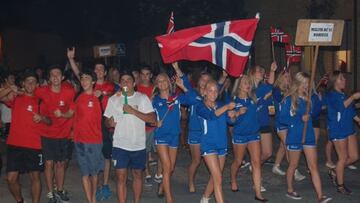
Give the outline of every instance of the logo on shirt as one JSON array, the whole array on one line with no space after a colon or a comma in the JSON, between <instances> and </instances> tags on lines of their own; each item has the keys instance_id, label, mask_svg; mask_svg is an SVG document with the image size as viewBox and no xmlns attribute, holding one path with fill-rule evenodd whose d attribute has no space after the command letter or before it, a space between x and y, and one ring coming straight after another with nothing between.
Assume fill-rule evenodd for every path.
<instances>
[{"instance_id":1,"label":"logo on shirt","mask_svg":"<svg viewBox=\"0 0 360 203\"><path fill-rule=\"evenodd\" d=\"M33 110L33 106L32 105L28 105L26 110L30 112L34 111Z\"/></svg>"},{"instance_id":2,"label":"logo on shirt","mask_svg":"<svg viewBox=\"0 0 360 203\"><path fill-rule=\"evenodd\" d=\"M158 104L160 107L163 106L163 103L159 102Z\"/></svg>"},{"instance_id":3,"label":"logo on shirt","mask_svg":"<svg viewBox=\"0 0 360 203\"><path fill-rule=\"evenodd\" d=\"M89 101L88 103L88 107L92 108L93 106L93 101Z\"/></svg>"},{"instance_id":4,"label":"logo on shirt","mask_svg":"<svg viewBox=\"0 0 360 203\"><path fill-rule=\"evenodd\" d=\"M59 105L60 106L65 106L65 102L62 100L60 100Z\"/></svg>"}]
</instances>

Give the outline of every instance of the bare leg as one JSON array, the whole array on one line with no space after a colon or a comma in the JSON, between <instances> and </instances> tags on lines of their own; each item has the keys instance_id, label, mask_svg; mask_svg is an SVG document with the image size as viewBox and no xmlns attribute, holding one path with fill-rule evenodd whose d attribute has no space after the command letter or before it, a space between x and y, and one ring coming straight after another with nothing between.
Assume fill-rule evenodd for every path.
<instances>
[{"instance_id":1,"label":"bare leg","mask_svg":"<svg viewBox=\"0 0 360 203\"><path fill-rule=\"evenodd\" d=\"M164 192L168 203L172 203L173 201L173 195L172 195L170 179L172 171L172 166L170 156L170 150L168 146L166 145L157 145L157 150L162 164L163 172L163 180L161 184L160 183L160 187L163 187ZM161 191L162 188L160 188Z\"/></svg>"},{"instance_id":2,"label":"bare leg","mask_svg":"<svg viewBox=\"0 0 360 203\"><path fill-rule=\"evenodd\" d=\"M285 146L285 142L287 133L287 130L284 130L277 133L280 140L280 142L278 150L276 154L275 161L275 165L279 167L285 155L288 161L287 151Z\"/></svg>"},{"instance_id":3,"label":"bare leg","mask_svg":"<svg viewBox=\"0 0 360 203\"><path fill-rule=\"evenodd\" d=\"M143 175L142 170L138 170L132 169L133 181L133 185L134 199L134 203L140 203L140 202L142 191Z\"/></svg>"},{"instance_id":4,"label":"bare leg","mask_svg":"<svg viewBox=\"0 0 360 203\"><path fill-rule=\"evenodd\" d=\"M307 165L310 171L312 180L315 190L317 194L317 198L320 199L321 199L323 195L322 190L320 175L319 173L317 161L317 148L307 147L306 148L305 146L304 151L306 157Z\"/></svg>"},{"instance_id":5,"label":"bare leg","mask_svg":"<svg viewBox=\"0 0 360 203\"><path fill-rule=\"evenodd\" d=\"M63 191L64 189L65 170L65 162L63 161L59 162L56 162L55 165L56 169L55 173L55 177L57 185L58 191Z\"/></svg>"},{"instance_id":6,"label":"bare leg","mask_svg":"<svg viewBox=\"0 0 360 203\"><path fill-rule=\"evenodd\" d=\"M18 181L19 173L17 172L8 172L7 175L7 181L9 190L13 196L16 201L21 201L22 199L21 187Z\"/></svg>"},{"instance_id":7,"label":"bare leg","mask_svg":"<svg viewBox=\"0 0 360 203\"><path fill-rule=\"evenodd\" d=\"M352 135L347 138L348 144L348 158L346 163L346 167L347 166L356 162L359 158L358 141L356 135Z\"/></svg>"},{"instance_id":8,"label":"bare leg","mask_svg":"<svg viewBox=\"0 0 360 203\"><path fill-rule=\"evenodd\" d=\"M256 197L260 199L263 199L263 197L261 193L261 158L260 160L261 154L261 149L260 142L256 142L258 141L254 142L250 142L248 145L248 149L250 154L251 159L252 171L252 176L254 184L255 189Z\"/></svg>"},{"instance_id":9,"label":"bare leg","mask_svg":"<svg viewBox=\"0 0 360 203\"><path fill-rule=\"evenodd\" d=\"M346 139L342 140L338 140L333 142L338 156L338 160L336 166L336 179L338 184L341 185L344 183L344 168L345 168L348 157L348 150L347 152L348 144L348 140Z\"/></svg>"},{"instance_id":10,"label":"bare leg","mask_svg":"<svg viewBox=\"0 0 360 203\"><path fill-rule=\"evenodd\" d=\"M261 133L261 162L263 163L271 157L272 153L272 137L271 133Z\"/></svg>"},{"instance_id":11,"label":"bare leg","mask_svg":"<svg viewBox=\"0 0 360 203\"><path fill-rule=\"evenodd\" d=\"M88 203L92 203L92 196L91 191L92 193L91 188L92 188L91 186L90 177L88 176L83 176L82 178L82 182L85 193L86 198Z\"/></svg>"},{"instance_id":12,"label":"bare leg","mask_svg":"<svg viewBox=\"0 0 360 203\"><path fill-rule=\"evenodd\" d=\"M231 189L234 191L238 190L237 180L237 176L238 170L242 163L246 150L246 144L233 144L233 149L234 157L233 161L231 165L230 175L231 179Z\"/></svg>"},{"instance_id":13,"label":"bare leg","mask_svg":"<svg viewBox=\"0 0 360 203\"><path fill-rule=\"evenodd\" d=\"M301 151L288 151L289 157L289 164L286 175L287 181L287 188L288 186L287 192L292 193L290 192L294 192L293 183L294 174L296 169L297 169L299 160L300 159Z\"/></svg>"},{"instance_id":14,"label":"bare leg","mask_svg":"<svg viewBox=\"0 0 360 203\"><path fill-rule=\"evenodd\" d=\"M200 145L198 144L191 144L190 147L191 156L192 160L190 165L188 169L189 176L188 177L188 183L189 191L191 192L195 192L195 188L194 181L196 173L196 171L200 164L201 158Z\"/></svg>"},{"instance_id":15,"label":"bare leg","mask_svg":"<svg viewBox=\"0 0 360 203\"><path fill-rule=\"evenodd\" d=\"M109 178L110 174L111 164L111 160L109 159L105 159L104 165L103 180L103 185L108 185Z\"/></svg>"},{"instance_id":16,"label":"bare leg","mask_svg":"<svg viewBox=\"0 0 360 203\"><path fill-rule=\"evenodd\" d=\"M313 128L314 131L316 144L318 144L318 143L320 136L320 128Z\"/></svg>"},{"instance_id":17,"label":"bare leg","mask_svg":"<svg viewBox=\"0 0 360 203\"><path fill-rule=\"evenodd\" d=\"M327 140L326 143L325 149L326 163L331 165L335 165L334 164L332 160L332 156L333 146L334 146L332 142L329 140Z\"/></svg>"},{"instance_id":18,"label":"bare leg","mask_svg":"<svg viewBox=\"0 0 360 203\"><path fill-rule=\"evenodd\" d=\"M29 173L30 175L31 182L32 200L33 203L38 203L40 202L41 192L41 183L40 172L38 171L34 171Z\"/></svg>"},{"instance_id":19,"label":"bare leg","mask_svg":"<svg viewBox=\"0 0 360 203\"><path fill-rule=\"evenodd\" d=\"M127 189L126 185L127 177L127 169L116 169L116 175L118 180L117 181L117 194L119 202L120 203L126 203L127 195Z\"/></svg>"},{"instance_id":20,"label":"bare leg","mask_svg":"<svg viewBox=\"0 0 360 203\"><path fill-rule=\"evenodd\" d=\"M54 162L51 160L46 160L45 163L45 168L44 172L45 176L46 184L48 192L53 192L53 184L54 172L53 168L54 170Z\"/></svg>"},{"instance_id":21,"label":"bare leg","mask_svg":"<svg viewBox=\"0 0 360 203\"><path fill-rule=\"evenodd\" d=\"M204 159L210 171L211 175L212 178L209 181L208 185L213 185L211 186L215 189L214 190L216 201L218 203L224 203L224 198L222 188L222 174L220 161L217 154L212 154L204 157ZM209 196L208 194L204 194L204 197L208 197ZM208 187L207 186L206 193L208 189ZM222 159L224 160L224 156Z\"/></svg>"},{"instance_id":22,"label":"bare leg","mask_svg":"<svg viewBox=\"0 0 360 203\"><path fill-rule=\"evenodd\" d=\"M91 203L96 203L96 191L98 179L98 175L95 175L90 177L91 185Z\"/></svg>"}]
</instances>

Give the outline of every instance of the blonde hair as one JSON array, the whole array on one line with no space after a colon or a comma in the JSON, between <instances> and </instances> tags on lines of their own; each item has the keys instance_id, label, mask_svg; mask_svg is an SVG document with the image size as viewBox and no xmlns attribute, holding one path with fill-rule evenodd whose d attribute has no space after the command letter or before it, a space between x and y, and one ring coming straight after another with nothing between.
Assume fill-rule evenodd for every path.
<instances>
[{"instance_id":1,"label":"blonde hair","mask_svg":"<svg viewBox=\"0 0 360 203\"><path fill-rule=\"evenodd\" d=\"M274 87L279 88L282 93L287 94L287 92L288 92L291 85L291 74L288 72L283 72L279 74L277 79L274 84ZM290 84L286 87L284 84L285 76L288 75L290 81L289 82Z\"/></svg>"},{"instance_id":2,"label":"blonde hair","mask_svg":"<svg viewBox=\"0 0 360 203\"><path fill-rule=\"evenodd\" d=\"M256 70L260 70L263 74L265 74L265 70L262 66L258 65L257 65L252 68L250 70L248 76L249 74L249 79L252 89L256 89L261 81L259 82L256 81L256 76L255 78L256 72Z\"/></svg>"},{"instance_id":3,"label":"blonde hair","mask_svg":"<svg viewBox=\"0 0 360 203\"><path fill-rule=\"evenodd\" d=\"M174 93L174 89L172 85L171 84L169 76L165 73L161 73L157 75L155 79L155 88L153 89L152 98L153 98L157 95L159 94L159 90L157 82L158 82L159 77L165 77L166 80L168 84L169 88L169 95L172 95Z\"/></svg>"},{"instance_id":4,"label":"blonde hair","mask_svg":"<svg viewBox=\"0 0 360 203\"><path fill-rule=\"evenodd\" d=\"M299 102L299 97L298 90L301 85L305 83L308 83L310 78L308 74L303 72L298 72L295 76L295 77L287 94L287 96L290 96L291 98L291 112L295 115L296 112L298 108ZM308 92L306 92L306 96L308 96ZM309 88L311 88L310 86Z\"/></svg>"},{"instance_id":5,"label":"blonde hair","mask_svg":"<svg viewBox=\"0 0 360 203\"><path fill-rule=\"evenodd\" d=\"M243 75L239 77L239 81L238 83L237 90L234 94L233 96L235 97L236 95L237 97L240 90L240 86L242 81L244 80L248 80L250 85L250 89L251 87L250 91L249 91L247 96L256 103L256 101L257 101L255 92L252 89L252 85L250 80L250 76L246 75Z\"/></svg>"}]
</instances>

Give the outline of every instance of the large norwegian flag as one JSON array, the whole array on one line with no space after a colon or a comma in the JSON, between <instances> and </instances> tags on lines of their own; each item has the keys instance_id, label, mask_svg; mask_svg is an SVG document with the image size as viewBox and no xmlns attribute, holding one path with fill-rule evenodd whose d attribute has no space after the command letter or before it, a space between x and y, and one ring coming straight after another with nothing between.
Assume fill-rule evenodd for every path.
<instances>
[{"instance_id":1,"label":"large norwegian flag","mask_svg":"<svg viewBox=\"0 0 360 203\"><path fill-rule=\"evenodd\" d=\"M166 33L169 34L174 32L175 31L174 28L175 24L174 23L174 16L172 11L169 19L167 30Z\"/></svg>"},{"instance_id":2,"label":"large norwegian flag","mask_svg":"<svg viewBox=\"0 0 360 203\"><path fill-rule=\"evenodd\" d=\"M289 64L290 63L299 63L301 60L302 53L301 49L302 48L294 45L290 45L290 44L285 46L286 54L286 58Z\"/></svg>"},{"instance_id":3,"label":"large norwegian flag","mask_svg":"<svg viewBox=\"0 0 360 203\"><path fill-rule=\"evenodd\" d=\"M164 63L170 63L181 60L187 60L194 61L205 60L210 62L225 69L231 76L238 77L241 75L246 64L251 46L259 19L257 18L252 19L229 21L185 29L169 34L159 36L155 37L159 44L161 54Z\"/></svg>"},{"instance_id":4,"label":"large norwegian flag","mask_svg":"<svg viewBox=\"0 0 360 203\"><path fill-rule=\"evenodd\" d=\"M271 27L270 30L271 38L272 42L289 43L290 41L290 36L283 31L282 29L278 28Z\"/></svg>"}]
</instances>

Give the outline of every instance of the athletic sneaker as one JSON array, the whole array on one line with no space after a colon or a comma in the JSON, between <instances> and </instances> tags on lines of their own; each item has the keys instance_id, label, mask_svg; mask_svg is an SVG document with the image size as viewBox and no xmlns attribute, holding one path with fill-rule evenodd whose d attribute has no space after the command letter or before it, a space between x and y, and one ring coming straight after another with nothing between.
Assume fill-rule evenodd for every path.
<instances>
[{"instance_id":1,"label":"athletic sneaker","mask_svg":"<svg viewBox=\"0 0 360 203\"><path fill-rule=\"evenodd\" d=\"M273 169L272 167L272 172L275 174L282 176L286 175L286 172L282 171L284 170L281 170L279 165L274 165Z\"/></svg>"},{"instance_id":2,"label":"athletic sneaker","mask_svg":"<svg viewBox=\"0 0 360 203\"><path fill-rule=\"evenodd\" d=\"M322 198L318 200L318 203L327 203L331 201L332 199L333 198L328 197L324 195L325 196L320 197Z\"/></svg>"},{"instance_id":3,"label":"athletic sneaker","mask_svg":"<svg viewBox=\"0 0 360 203\"><path fill-rule=\"evenodd\" d=\"M98 202L104 200L104 198L102 194L102 190L101 187L97 187L96 192L96 199Z\"/></svg>"},{"instance_id":4,"label":"athletic sneaker","mask_svg":"<svg viewBox=\"0 0 360 203\"><path fill-rule=\"evenodd\" d=\"M357 170L357 166L353 165L349 165L348 168L349 169L353 170Z\"/></svg>"},{"instance_id":5,"label":"athletic sneaker","mask_svg":"<svg viewBox=\"0 0 360 203\"><path fill-rule=\"evenodd\" d=\"M154 181L157 183L161 183L163 178L163 175L161 174L158 176L156 173L154 176Z\"/></svg>"},{"instance_id":6,"label":"athletic sneaker","mask_svg":"<svg viewBox=\"0 0 360 203\"><path fill-rule=\"evenodd\" d=\"M286 196L294 200L300 200L303 198L296 192L290 192L292 193L287 192Z\"/></svg>"},{"instance_id":7,"label":"athletic sneaker","mask_svg":"<svg viewBox=\"0 0 360 203\"><path fill-rule=\"evenodd\" d=\"M210 199L211 198L202 197L200 201L200 203L209 203Z\"/></svg>"},{"instance_id":8,"label":"athletic sneaker","mask_svg":"<svg viewBox=\"0 0 360 203\"><path fill-rule=\"evenodd\" d=\"M250 162L246 162L248 161L243 160L241 165L240 168L245 168L249 166L250 166Z\"/></svg>"},{"instance_id":9,"label":"athletic sneaker","mask_svg":"<svg viewBox=\"0 0 360 203\"><path fill-rule=\"evenodd\" d=\"M112 196L112 192L109 187L108 185L103 185L102 188L102 195L104 199L108 199Z\"/></svg>"},{"instance_id":10,"label":"athletic sneaker","mask_svg":"<svg viewBox=\"0 0 360 203\"><path fill-rule=\"evenodd\" d=\"M325 164L327 168L328 167L330 169L335 169L336 167L336 165L332 163L327 163Z\"/></svg>"},{"instance_id":11,"label":"athletic sneaker","mask_svg":"<svg viewBox=\"0 0 360 203\"><path fill-rule=\"evenodd\" d=\"M305 179L307 177L303 175L298 171L298 169L295 170L294 179L297 181L301 181Z\"/></svg>"},{"instance_id":12,"label":"athletic sneaker","mask_svg":"<svg viewBox=\"0 0 360 203\"><path fill-rule=\"evenodd\" d=\"M66 191L59 191L55 192L55 194L56 198L60 201L58 202L65 203L69 203L69 199L70 200L66 193L64 192Z\"/></svg>"},{"instance_id":13,"label":"athletic sneaker","mask_svg":"<svg viewBox=\"0 0 360 203\"><path fill-rule=\"evenodd\" d=\"M262 185L261 186L260 191L262 192L266 192L267 191L265 187ZM253 184L253 188L255 191L255 186Z\"/></svg>"},{"instance_id":14,"label":"athletic sneaker","mask_svg":"<svg viewBox=\"0 0 360 203\"><path fill-rule=\"evenodd\" d=\"M55 197L53 192L49 192L48 194L47 192L47 198L50 200L47 202L52 203L57 203L57 201L56 197Z\"/></svg>"},{"instance_id":15,"label":"athletic sneaker","mask_svg":"<svg viewBox=\"0 0 360 203\"><path fill-rule=\"evenodd\" d=\"M151 175L147 175L149 176L146 176L144 182L144 186L149 187L153 186L152 185L152 181L151 183L152 179Z\"/></svg>"}]
</instances>

